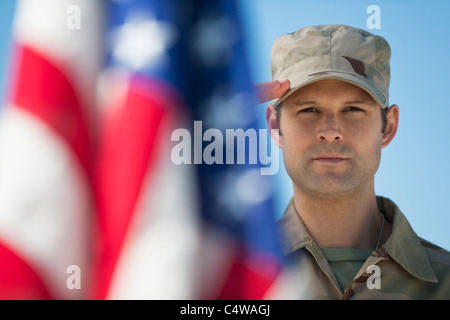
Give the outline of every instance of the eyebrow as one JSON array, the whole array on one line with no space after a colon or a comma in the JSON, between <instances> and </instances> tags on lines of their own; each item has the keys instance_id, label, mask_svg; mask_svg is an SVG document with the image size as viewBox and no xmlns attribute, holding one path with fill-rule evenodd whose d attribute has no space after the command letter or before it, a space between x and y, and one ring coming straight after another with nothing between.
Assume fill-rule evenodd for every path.
<instances>
[{"instance_id":1,"label":"eyebrow","mask_svg":"<svg viewBox=\"0 0 450 320\"><path fill-rule=\"evenodd\" d=\"M363 104L370 105L377 104L375 103L377 102L372 99L367 98L364 98L360 99L356 99L347 101L342 104L344 105ZM312 100L295 100L291 105L298 107L308 105L319 105L321 104L316 101Z\"/></svg>"},{"instance_id":2,"label":"eyebrow","mask_svg":"<svg viewBox=\"0 0 450 320\"><path fill-rule=\"evenodd\" d=\"M359 104L370 104L368 105L376 104L376 102L372 99L357 99L353 100L347 101L343 103L344 105Z\"/></svg>"},{"instance_id":3,"label":"eyebrow","mask_svg":"<svg viewBox=\"0 0 450 320\"><path fill-rule=\"evenodd\" d=\"M364 98L360 99L357 99L346 101L342 104L344 105L361 104L372 105L377 104L375 100L368 98ZM312 105L321 106L319 105L321 104L316 101L312 100L297 100L290 104L296 107L297 107Z\"/></svg>"},{"instance_id":4,"label":"eyebrow","mask_svg":"<svg viewBox=\"0 0 450 320\"><path fill-rule=\"evenodd\" d=\"M317 105L319 104L315 101L299 100L297 100L293 102L292 105L298 106L311 105Z\"/></svg>"}]
</instances>

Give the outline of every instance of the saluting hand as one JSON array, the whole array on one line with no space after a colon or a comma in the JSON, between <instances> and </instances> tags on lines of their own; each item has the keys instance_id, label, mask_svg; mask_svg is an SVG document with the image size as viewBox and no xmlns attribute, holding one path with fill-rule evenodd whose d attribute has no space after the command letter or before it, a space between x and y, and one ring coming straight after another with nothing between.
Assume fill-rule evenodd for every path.
<instances>
[{"instance_id":1,"label":"saluting hand","mask_svg":"<svg viewBox=\"0 0 450 320\"><path fill-rule=\"evenodd\" d=\"M281 82L277 80L273 81L269 81L255 84L256 90L257 90L258 98L259 103L267 102L280 97L286 93L290 88L290 81L286 79Z\"/></svg>"}]
</instances>

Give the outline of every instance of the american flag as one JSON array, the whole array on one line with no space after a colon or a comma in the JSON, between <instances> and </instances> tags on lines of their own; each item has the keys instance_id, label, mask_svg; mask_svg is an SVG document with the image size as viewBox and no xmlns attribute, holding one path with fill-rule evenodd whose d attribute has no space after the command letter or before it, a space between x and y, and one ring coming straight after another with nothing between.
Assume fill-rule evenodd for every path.
<instances>
[{"instance_id":1,"label":"american flag","mask_svg":"<svg viewBox=\"0 0 450 320\"><path fill-rule=\"evenodd\" d=\"M100 58L100 6L89 0L72 1L66 0L59 1L47 0L40 1L24 0L17 3L13 37L14 41L7 104L2 110L0 121L0 259L0 296L4 299L78 299L84 296L90 269L90 246L94 213L91 191L92 166L94 139L95 87ZM84 13L83 30L72 30L67 27L67 9L75 2ZM74 270L81 270L81 276L73 274Z\"/></svg>"},{"instance_id":2,"label":"american flag","mask_svg":"<svg viewBox=\"0 0 450 320\"><path fill-rule=\"evenodd\" d=\"M106 17L106 31L104 41L106 52L105 68L100 78L100 91L102 115L101 134L95 172L95 186L99 220L98 241L99 245L96 253L93 299L186 299L198 297L195 282L197 255L199 243L199 222L195 175L192 167L174 165L170 157L170 140L172 131L181 126L185 126L190 113L185 100L180 91L177 77L181 76L182 61L172 56L178 50L180 31L173 18L165 16L165 12L176 14L168 1L110 1L105 8Z\"/></svg>"},{"instance_id":3,"label":"american flag","mask_svg":"<svg viewBox=\"0 0 450 320\"><path fill-rule=\"evenodd\" d=\"M263 299L278 275L280 264L272 203L273 193L268 176L260 175L261 164L217 164L209 165L204 163L198 167L201 194L202 216L207 226L207 248L205 252L206 269L205 274L211 277L210 284L206 291L206 296L221 299ZM204 131L210 128L219 129L225 137L227 129L258 129L256 102L246 60L238 10L235 1L193 1L194 14L191 23L191 31L188 74L193 77L187 95L196 119L201 119ZM228 144L224 149L224 154L231 151ZM249 163L249 150L247 149L246 158Z\"/></svg>"},{"instance_id":4,"label":"american flag","mask_svg":"<svg viewBox=\"0 0 450 320\"><path fill-rule=\"evenodd\" d=\"M17 296L33 298L144 299L262 299L268 296L281 268L272 201L273 193L269 177L260 174L261 164L206 164L176 164L170 156L175 143L171 136L176 129L185 128L195 137L195 123L202 123L202 132L215 128L225 135L227 129L258 129L256 102L246 63L239 14L235 1L118 0L112 1L70 0L22 0L17 9L18 34L11 104L6 107L0 126L0 251L7 266L20 265L13 270L4 270L14 276L8 280L0 278L0 291L6 297L15 290ZM67 268L76 265L81 269L82 289L69 288ZM67 24L79 8L81 15L80 28L73 29ZM223 154L230 151L224 144Z\"/></svg>"}]
</instances>

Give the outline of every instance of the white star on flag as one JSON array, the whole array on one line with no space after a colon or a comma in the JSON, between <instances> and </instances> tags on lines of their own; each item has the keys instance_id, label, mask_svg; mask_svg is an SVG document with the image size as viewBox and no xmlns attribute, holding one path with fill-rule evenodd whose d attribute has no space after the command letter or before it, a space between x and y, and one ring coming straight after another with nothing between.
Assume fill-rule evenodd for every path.
<instances>
[{"instance_id":1,"label":"white star on flag","mask_svg":"<svg viewBox=\"0 0 450 320\"><path fill-rule=\"evenodd\" d=\"M172 47L176 43L177 37L177 31L173 25L164 21L158 21L149 14L135 13L128 16L126 22L122 26L115 29L112 33L111 37L113 49L113 57L120 63L136 71L146 67L157 67L166 66L169 62L169 57L166 51Z\"/></svg>"}]
</instances>

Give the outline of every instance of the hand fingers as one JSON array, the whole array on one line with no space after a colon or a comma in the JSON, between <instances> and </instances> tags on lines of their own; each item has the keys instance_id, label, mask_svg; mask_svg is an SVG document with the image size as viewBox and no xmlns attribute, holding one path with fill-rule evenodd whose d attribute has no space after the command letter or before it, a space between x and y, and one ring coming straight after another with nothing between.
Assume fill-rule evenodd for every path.
<instances>
[{"instance_id":1,"label":"hand fingers","mask_svg":"<svg viewBox=\"0 0 450 320\"><path fill-rule=\"evenodd\" d=\"M280 97L289 90L290 86L289 80L282 81L269 81L255 84L258 94L259 103L263 103Z\"/></svg>"}]
</instances>

